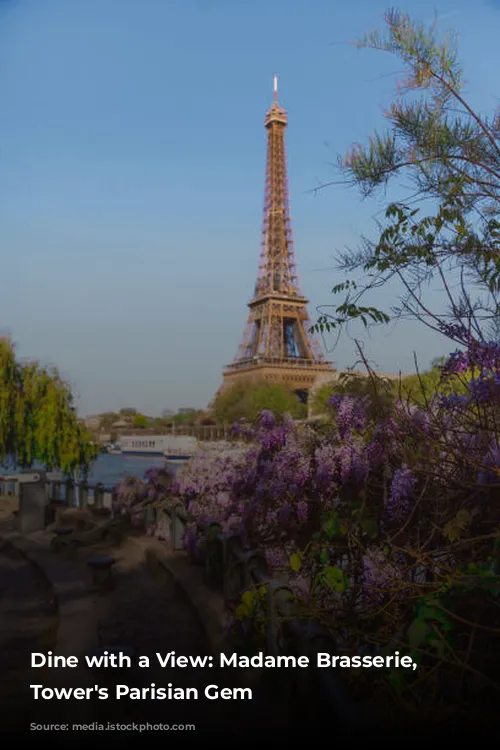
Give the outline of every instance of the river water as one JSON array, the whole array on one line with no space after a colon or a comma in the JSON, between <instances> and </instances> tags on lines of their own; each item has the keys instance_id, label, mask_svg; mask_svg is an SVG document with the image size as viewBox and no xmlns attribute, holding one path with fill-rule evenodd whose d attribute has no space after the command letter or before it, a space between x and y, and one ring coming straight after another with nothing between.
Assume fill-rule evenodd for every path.
<instances>
[{"instance_id":1,"label":"river water","mask_svg":"<svg viewBox=\"0 0 500 750\"><path fill-rule=\"evenodd\" d=\"M166 462L165 458L158 456L112 455L103 453L99 455L93 466L88 479L89 486L102 483L106 489L113 487L121 481L124 477L131 476L142 479L146 471L151 468L166 468L175 473L183 464ZM0 466L0 474L10 474L16 471L13 466ZM34 469L44 467L34 464Z\"/></svg>"},{"instance_id":2,"label":"river water","mask_svg":"<svg viewBox=\"0 0 500 750\"><path fill-rule=\"evenodd\" d=\"M124 477L133 476L142 479L146 471L151 468L165 468L167 464L164 458L160 456L113 455L109 454L100 454L97 459L89 476L88 483L93 484L101 483L106 487L112 487L119 483ZM169 470L175 471L179 468L179 464L168 463Z\"/></svg>"}]
</instances>

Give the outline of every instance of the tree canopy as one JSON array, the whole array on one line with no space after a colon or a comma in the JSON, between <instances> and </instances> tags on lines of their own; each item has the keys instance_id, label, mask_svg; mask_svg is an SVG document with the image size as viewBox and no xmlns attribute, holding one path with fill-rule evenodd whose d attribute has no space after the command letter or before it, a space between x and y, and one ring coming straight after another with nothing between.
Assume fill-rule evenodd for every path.
<instances>
[{"instance_id":1,"label":"tree canopy","mask_svg":"<svg viewBox=\"0 0 500 750\"><path fill-rule=\"evenodd\" d=\"M138 428L145 429L151 426L152 419L142 414L136 412L133 416L132 423L134 428Z\"/></svg>"},{"instance_id":2,"label":"tree canopy","mask_svg":"<svg viewBox=\"0 0 500 750\"><path fill-rule=\"evenodd\" d=\"M467 384L473 374L464 372L461 378L453 377L443 378L442 362L441 358L432 363L432 367L428 370L399 378L390 379L378 376L373 372L368 375L356 373L342 373L338 379L324 384L315 392L312 402L312 415L327 415L331 409L330 398L335 395L350 395L363 399L371 419L380 419L386 417L391 411L397 399L408 400L423 405L437 395L448 396L453 393L464 394L467 390Z\"/></svg>"},{"instance_id":3,"label":"tree canopy","mask_svg":"<svg viewBox=\"0 0 500 750\"><path fill-rule=\"evenodd\" d=\"M294 418L301 419L307 416L307 406L301 403L292 389L285 384L243 379L225 389L216 396L213 406L213 413L217 421L230 423L242 419L253 421L266 409L270 410L277 415L288 413Z\"/></svg>"},{"instance_id":4,"label":"tree canopy","mask_svg":"<svg viewBox=\"0 0 500 750\"><path fill-rule=\"evenodd\" d=\"M312 415L323 415L328 413L330 409L330 398L335 395L353 395L367 401L369 414L375 417L381 417L387 415L393 405L398 389L398 381L380 377L373 374L368 377L363 374L348 372L340 374L338 379L326 383L316 390L312 398Z\"/></svg>"},{"instance_id":5,"label":"tree canopy","mask_svg":"<svg viewBox=\"0 0 500 750\"><path fill-rule=\"evenodd\" d=\"M39 460L47 469L60 469L67 474L77 469L87 472L99 449L92 443L90 434L78 419L70 388L61 378L56 369L43 368L37 363L22 364L16 360L14 348L9 340L0 340L0 463L10 461L26 469Z\"/></svg>"},{"instance_id":6,"label":"tree canopy","mask_svg":"<svg viewBox=\"0 0 500 750\"><path fill-rule=\"evenodd\" d=\"M316 329L329 330L359 319L365 326L398 318L416 319L460 345L467 346L471 340L484 341L498 339L500 275L500 223L498 219L500 191L500 109L488 117L476 113L466 100L464 82L453 38L449 36L438 37L436 25L427 27L395 9L386 14L387 35L372 33L359 42L359 47L388 52L403 61L407 77L399 83L396 97L384 113L390 127L386 133L375 132L365 146L356 143L338 163L348 183L359 187L364 196L370 196L397 178L403 178L410 187L405 200L389 203L377 241L363 239L360 248L340 254L338 266L348 273L357 273L361 278L350 278L333 288L333 292L344 296L343 302L321 316ZM382 310L367 304L366 294L397 278L403 289L399 302L389 309ZM437 309L425 295L431 281L434 292L438 284L448 306Z\"/></svg>"}]
</instances>

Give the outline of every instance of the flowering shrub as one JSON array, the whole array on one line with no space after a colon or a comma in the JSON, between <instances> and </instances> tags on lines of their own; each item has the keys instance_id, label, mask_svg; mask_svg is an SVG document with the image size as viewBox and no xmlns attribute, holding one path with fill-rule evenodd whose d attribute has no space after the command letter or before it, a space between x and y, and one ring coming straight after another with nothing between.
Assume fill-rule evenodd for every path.
<instances>
[{"instance_id":1,"label":"flowering shrub","mask_svg":"<svg viewBox=\"0 0 500 750\"><path fill-rule=\"evenodd\" d=\"M236 441L232 450L215 448L197 456L174 478L165 471L151 470L144 480L125 479L116 490L116 503L132 517L144 517L144 508L179 502L190 512L184 543L193 560L201 560L204 523L216 521L224 532L239 535L246 547L263 550L271 574L288 575L298 603L308 618L320 619L336 635L340 648L353 655L368 650L383 653L388 647L412 654L419 671L376 671L377 690L367 687L368 676L352 678L352 688L383 702L389 697L426 710L429 692L447 689L449 702L455 705L463 697L481 704L485 694L475 693L478 673L489 686L500 664L500 647L490 636L500 630L500 451L498 422L500 399L496 388L500 346L471 344L467 350L453 355L442 369L443 395L439 390L425 405L399 400L386 418L376 422L365 398L346 393L331 398L334 420L320 432L264 411L255 425L240 423L233 428ZM266 601L261 586L256 599L247 596L233 614L231 623L241 632L262 640ZM161 513L147 531L168 540L168 527ZM449 686L462 684L460 695Z\"/></svg>"},{"instance_id":2,"label":"flowering shrub","mask_svg":"<svg viewBox=\"0 0 500 750\"><path fill-rule=\"evenodd\" d=\"M389 645L411 654L420 665L418 672L377 672L377 680L384 689L369 693L383 701L397 690L406 702L424 706L429 689L448 686L460 672L463 684L479 670L488 683L500 665L500 648L486 644L485 638L500 627L500 504L499 397L492 384L487 395L477 383L496 383L500 347L473 345L465 352L453 355L442 371L444 397L438 392L425 406L398 400L388 418L375 423L363 398L348 394L334 396L330 402L336 416L324 434L263 412L257 425L236 424L235 434L251 441L231 452L214 450L195 457L170 486L171 497L187 505L191 519L184 543L192 555L198 553L202 524L216 520L224 532L237 533L248 547L263 549L271 574L287 573L298 600L309 615L326 623L346 650L357 654L368 648L382 652ZM238 607L239 630L252 631L251 606ZM254 623L256 637L262 637L262 608L265 602L259 594L258 620ZM365 679L356 678L352 685L366 690ZM471 639L484 650L469 649Z\"/></svg>"},{"instance_id":3,"label":"flowering shrub","mask_svg":"<svg viewBox=\"0 0 500 750\"><path fill-rule=\"evenodd\" d=\"M133 477L126 477L117 485L113 493L112 509L114 516L118 515L128 518L134 528L143 528L148 535L152 535L169 542L169 526L165 515L158 512L169 500L174 477L168 470L153 468L146 472L143 480Z\"/></svg>"}]
</instances>

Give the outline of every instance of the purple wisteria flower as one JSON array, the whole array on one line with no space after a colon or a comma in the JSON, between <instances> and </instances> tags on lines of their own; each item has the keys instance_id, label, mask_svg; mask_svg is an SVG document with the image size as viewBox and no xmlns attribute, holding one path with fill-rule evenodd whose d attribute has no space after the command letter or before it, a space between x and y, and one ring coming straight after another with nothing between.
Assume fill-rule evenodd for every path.
<instances>
[{"instance_id":1,"label":"purple wisteria flower","mask_svg":"<svg viewBox=\"0 0 500 750\"><path fill-rule=\"evenodd\" d=\"M268 510L266 516L266 522L269 524L277 524L279 520L279 515L277 510Z\"/></svg>"},{"instance_id":2,"label":"purple wisteria flower","mask_svg":"<svg viewBox=\"0 0 500 750\"><path fill-rule=\"evenodd\" d=\"M402 598L405 594L406 588L404 584L405 579L404 568L388 559L382 549L374 547L368 549L362 560L362 574L363 596L360 605L361 610L370 612L379 609L382 604L389 599Z\"/></svg>"},{"instance_id":3,"label":"purple wisteria flower","mask_svg":"<svg viewBox=\"0 0 500 750\"><path fill-rule=\"evenodd\" d=\"M488 402L491 400L500 398L500 371L497 372L483 373L476 378L472 378L469 383L469 391L473 399L479 404L483 404Z\"/></svg>"},{"instance_id":4,"label":"purple wisteria flower","mask_svg":"<svg viewBox=\"0 0 500 750\"><path fill-rule=\"evenodd\" d=\"M391 494L386 507L388 517L391 521L402 520L408 513L410 506L409 499L416 485L416 477L405 463L401 468L396 470L393 475L391 487Z\"/></svg>"},{"instance_id":5,"label":"purple wisteria flower","mask_svg":"<svg viewBox=\"0 0 500 750\"><path fill-rule=\"evenodd\" d=\"M267 476L267 485L269 493L275 500L296 498L301 497L306 486L310 479L311 471L311 461L310 457L300 444L291 438L284 447L275 455L272 463L269 467L270 471Z\"/></svg>"},{"instance_id":6,"label":"purple wisteria flower","mask_svg":"<svg viewBox=\"0 0 500 750\"><path fill-rule=\"evenodd\" d=\"M288 560L285 553L282 549L271 547L266 549L264 553L267 564L270 570L280 570L287 567Z\"/></svg>"},{"instance_id":7,"label":"purple wisteria flower","mask_svg":"<svg viewBox=\"0 0 500 750\"><path fill-rule=\"evenodd\" d=\"M128 508L141 499L142 499L144 490L144 484L140 479L133 477L126 477L116 486L116 496L117 502L121 504L122 507Z\"/></svg>"},{"instance_id":8,"label":"purple wisteria flower","mask_svg":"<svg viewBox=\"0 0 500 750\"><path fill-rule=\"evenodd\" d=\"M451 393L450 395L441 397L439 403L440 407L446 409L459 410L465 408L469 405L470 401L469 397L464 394Z\"/></svg>"},{"instance_id":9,"label":"purple wisteria flower","mask_svg":"<svg viewBox=\"0 0 500 750\"><path fill-rule=\"evenodd\" d=\"M444 377L463 373L469 369L469 359L466 351L460 351L456 351L451 353L447 361L442 368L442 373Z\"/></svg>"},{"instance_id":10,"label":"purple wisteria flower","mask_svg":"<svg viewBox=\"0 0 500 750\"><path fill-rule=\"evenodd\" d=\"M459 322L447 323L443 321L439 321L438 326L442 333L449 338L458 342L463 342L464 344L468 344L474 340L469 329L465 327L464 323Z\"/></svg>"},{"instance_id":11,"label":"purple wisteria flower","mask_svg":"<svg viewBox=\"0 0 500 750\"><path fill-rule=\"evenodd\" d=\"M346 440L340 447L337 454L338 469L341 483L344 483L350 479L354 479L359 482L363 482L369 471L369 467L368 458L362 444L351 440Z\"/></svg>"},{"instance_id":12,"label":"purple wisteria flower","mask_svg":"<svg viewBox=\"0 0 500 750\"><path fill-rule=\"evenodd\" d=\"M486 342L470 341L466 349L461 351L456 351L450 354L449 358L442 369L443 376L464 373L472 369L478 370L482 373L489 372L496 372L500 370L500 343L496 342Z\"/></svg>"},{"instance_id":13,"label":"purple wisteria flower","mask_svg":"<svg viewBox=\"0 0 500 750\"><path fill-rule=\"evenodd\" d=\"M366 404L364 400L354 396L348 395L336 395L331 397L328 403L337 410L337 427L341 438L345 437L353 431L361 432L365 429L367 420L366 411Z\"/></svg>"},{"instance_id":14,"label":"purple wisteria flower","mask_svg":"<svg viewBox=\"0 0 500 750\"><path fill-rule=\"evenodd\" d=\"M280 450L286 442L287 436L287 431L282 427L270 429L263 434L261 438L261 448L265 453L269 453Z\"/></svg>"},{"instance_id":15,"label":"purple wisteria flower","mask_svg":"<svg viewBox=\"0 0 500 750\"><path fill-rule=\"evenodd\" d=\"M260 417L259 422L260 426L267 429L273 429L276 425L276 420L274 415L272 411L266 409L262 411Z\"/></svg>"},{"instance_id":16,"label":"purple wisteria flower","mask_svg":"<svg viewBox=\"0 0 500 750\"><path fill-rule=\"evenodd\" d=\"M493 444L488 453L483 460L483 466L481 470L478 474L477 480L479 485L500 484L500 450L497 444Z\"/></svg>"},{"instance_id":17,"label":"purple wisteria flower","mask_svg":"<svg viewBox=\"0 0 500 750\"><path fill-rule=\"evenodd\" d=\"M297 512L297 518L299 522L306 522L308 518L309 512L308 503L305 501L300 501L297 505L296 514Z\"/></svg>"},{"instance_id":18,"label":"purple wisteria flower","mask_svg":"<svg viewBox=\"0 0 500 750\"><path fill-rule=\"evenodd\" d=\"M316 468L316 483L320 489L329 489L333 483L337 473L337 453L335 447L330 443L325 443L316 448L314 453Z\"/></svg>"},{"instance_id":19,"label":"purple wisteria flower","mask_svg":"<svg viewBox=\"0 0 500 750\"><path fill-rule=\"evenodd\" d=\"M279 510L279 514L278 518L280 523L286 523L290 522L293 518L293 507L290 502L284 501Z\"/></svg>"}]
</instances>

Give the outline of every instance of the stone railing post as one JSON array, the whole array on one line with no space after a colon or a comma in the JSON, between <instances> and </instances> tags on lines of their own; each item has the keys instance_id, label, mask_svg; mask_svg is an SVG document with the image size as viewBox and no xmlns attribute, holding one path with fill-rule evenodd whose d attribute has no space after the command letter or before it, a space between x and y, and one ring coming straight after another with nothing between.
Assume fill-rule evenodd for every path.
<instances>
[{"instance_id":1,"label":"stone railing post","mask_svg":"<svg viewBox=\"0 0 500 750\"><path fill-rule=\"evenodd\" d=\"M65 483L65 502L68 507L73 506L74 498L74 481L70 478L68 478Z\"/></svg>"},{"instance_id":2,"label":"stone railing post","mask_svg":"<svg viewBox=\"0 0 500 750\"><path fill-rule=\"evenodd\" d=\"M98 483L94 488L94 506L96 510L102 510L104 506L104 486L102 483Z\"/></svg>"},{"instance_id":3,"label":"stone railing post","mask_svg":"<svg viewBox=\"0 0 500 750\"><path fill-rule=\"evenodd\" d=\"M61 484L59 480L55 480L51 483L52 487L52 491L51 495L53 503L60 503L61 497Z\"/></svg>"},{"instance_id":4,"label":"stone railing post","mask_svg":"<svg viewBox=\"0 0 500 750\"><path fill-rule=\"evenodd\" d=\"M40 471L38 472L27 472L17 474L17 483L19 491L19 526L21 532L27 534L39 531L44 530L47 524L47 512L49 505L49 501L46 489L46 477L44 472Z\"/></svg>"},{"instance_id":5,"label":"stone railing post","mask_svg":"<svg viewBox=\"0 0 500 750\"><path fill-rule=\"evenodd\" d=\"M81 510L87 508L88 504L88 500L89 490L88 483L85 479L79 484L78 501L78 506Z\"/></svg>"}]
</instances>

